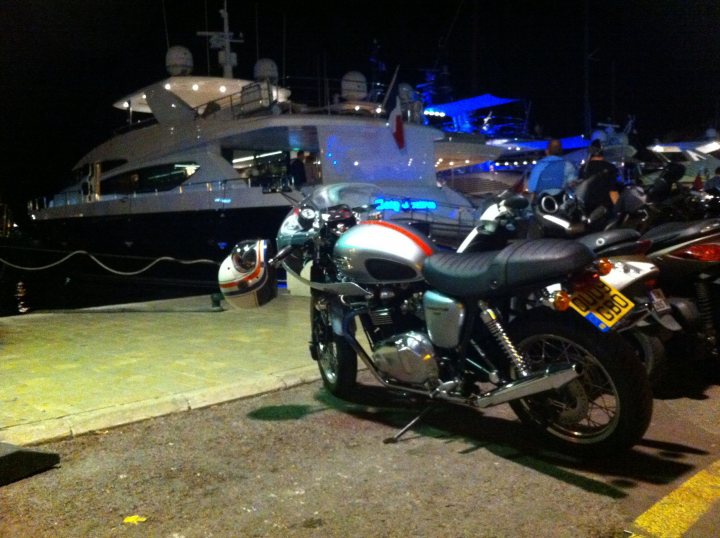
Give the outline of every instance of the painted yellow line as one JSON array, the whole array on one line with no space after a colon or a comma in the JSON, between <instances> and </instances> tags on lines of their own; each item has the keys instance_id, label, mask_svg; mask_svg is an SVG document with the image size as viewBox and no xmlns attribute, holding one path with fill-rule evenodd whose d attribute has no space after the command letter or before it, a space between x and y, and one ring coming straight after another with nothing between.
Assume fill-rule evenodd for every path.
<instances>
[{"instance_id":1,"label":"painted yellow line","mask_svg":"<svg viewBox=\"0 0 720 538\"><path fill-rule=\"evenodd\" d=\"M714 503L720 500L720 461L717 461L688 480L675 490L659 501L634 521L633 537L672 538L680 538L711 508Z\"/></svg>"}]
</instances>

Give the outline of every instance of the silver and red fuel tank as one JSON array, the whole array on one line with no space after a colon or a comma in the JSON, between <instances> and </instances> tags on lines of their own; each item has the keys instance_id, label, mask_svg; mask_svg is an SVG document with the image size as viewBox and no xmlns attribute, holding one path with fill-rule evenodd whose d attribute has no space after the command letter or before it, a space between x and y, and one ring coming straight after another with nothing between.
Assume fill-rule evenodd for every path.
<instances>
[{"instance_id":1,"label":"silver and red fuel tank","mask_svg":"<svg viewBox=\"0 0 720 538\"><path fill-rule=\"evenodd\" d=\"M435 253L435 248L425 235L408 225L384 221L367 221L351 228L340 236L333 251L336 264L343 274L360 284L397 283L412 282L422 280L422 268L425 258Z\"/></svg>"}]
</instances>

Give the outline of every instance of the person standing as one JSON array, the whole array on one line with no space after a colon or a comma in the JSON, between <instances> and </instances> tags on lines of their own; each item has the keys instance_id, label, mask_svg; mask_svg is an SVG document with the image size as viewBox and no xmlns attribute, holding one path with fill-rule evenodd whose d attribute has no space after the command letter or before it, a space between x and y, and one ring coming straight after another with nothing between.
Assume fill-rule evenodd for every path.
<instances>
[{"instance_id":1,"label":"person standing","mask_svg":"<svg viewBox=\"0 0 720 538\"><path fill-rule=\"evenodd\" d=\"M316 158L312 153L308 153L305 158L304 162L305 176L306 180L306 184L313 186L319 184L320 180L317 166L315 162Z\"/></svg>"},{"instance_id":2,"label":"person standing","mask_svg":"<svg viewBox=\"0 0 720 538\"><path fill-rule=\"evenodd\" d=\"M612 212L614 204L618 197L619 186L618 179L619 171L615 165L605 160L601 144L598 139L591 144L588 160L582 168L579 181L575 187L577 193L582 192L584 209L588 214L598 207L603 206L607 209L608 213Z\"/></svg>"},{"instance_id":3,"label":"person standing","mask_svg":"<svg viewBox=\"0 0 720 538\"><path fill-rule=\"evenodd\" d=\"M300 190L305 185L307 180L305 170L305 166L304 162L305 158L305 152L302 150L298 150L295 158L290 163L288 172L290 176L292 176L294 185L297 190Z\"/></svg>"},{"instance_id":4,"label":"person standing","mask_svg":"<svg viewBox=\"0 0 720 538\"><path fill-rule=\"evenodd\" d=\"M720 167L715 169L714 176L708 179L704 184L704 191L713 194L720 194Z\"/></svg>"},{"instance_id":5,"label":"person standing","mask_svg":"<svg viewBox=\"0 0 720 538\"><path fill-rule=\"evenodd\" d=\"M577 179L577 171L572 163L562 157L562 145L560 140L556 139L551 139L545 151L546 156L538 161L531 170L528 182L528 190L536 197L540 192L551 190L560 190L570 185L570 183Z\"/></svg>"}]
</instances>

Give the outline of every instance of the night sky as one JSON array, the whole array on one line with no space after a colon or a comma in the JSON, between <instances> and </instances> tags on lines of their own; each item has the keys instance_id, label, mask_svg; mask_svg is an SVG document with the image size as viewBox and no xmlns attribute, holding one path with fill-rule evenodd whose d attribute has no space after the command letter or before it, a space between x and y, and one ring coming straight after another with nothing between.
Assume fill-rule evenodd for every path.
<instances>
[{"instance_id":1,"label":"night sky","mask_svg":"<svg viewBox=\"0 0 720 538\"><path fill-rule=\"evenodd\" d=\"M329 78L339 78L350 69L370 74L369 59L374 38L380 45L380 56L387 67L386 82L399 65L399 82L422 83L424 69L447 65L454 99L485 93L530 100L532 124L541 124L544 135L565 136L583 131L584 37L588 37L591 56L589 82L593 121L624 123L629 113L635 115L639 141L698 136L711 126L717 127L720 112L720 4L717 0L581 1L446 0L442 2L355 2L247 2L228 0L231 31L244 33L245 43L233 47L240 61L234 76L252 79L252 66L258 56L273 58L288 77L316 76L323 65ZM0 94L3 114L2 145L6 164L0 177L0 189L9 199L21 199L51 191L87 151L103 140L126 119L110 105L121 96L166 77L164 61L167 44L187 46L195 56L195 74L221 74L212 51L208 68L205 39L195 35L198 30L222 30L221 0L0 0Z\"/></svg>"}]
</instances>

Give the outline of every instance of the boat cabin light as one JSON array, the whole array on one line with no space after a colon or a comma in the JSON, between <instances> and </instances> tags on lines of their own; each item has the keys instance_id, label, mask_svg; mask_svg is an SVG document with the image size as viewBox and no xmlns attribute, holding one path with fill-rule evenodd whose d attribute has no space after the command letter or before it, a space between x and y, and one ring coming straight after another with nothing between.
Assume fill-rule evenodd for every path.
<instances>
[{"instance_id":1,"label":"boat cabin light","mask_svg":"<svg viewBox=\"0 0 720 538\"><path fill-rule=\"evenodd\" d=\"M697 150L703 153L710 153L719 149L720 149L720 145L717 141L713 141L709 143L698 147L697 146Z\"/></svg>"}]
</instances>

